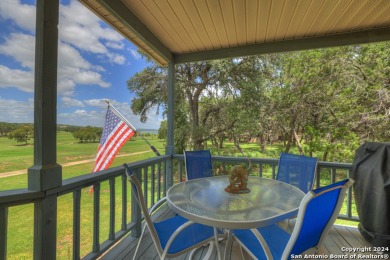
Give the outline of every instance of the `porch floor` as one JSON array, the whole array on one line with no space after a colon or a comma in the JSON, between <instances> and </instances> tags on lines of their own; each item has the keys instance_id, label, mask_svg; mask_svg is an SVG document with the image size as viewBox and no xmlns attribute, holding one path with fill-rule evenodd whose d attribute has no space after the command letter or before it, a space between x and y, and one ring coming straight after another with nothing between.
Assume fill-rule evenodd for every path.
<instances>
[{"instance_id":1,"label":"porch floor","mask_svg":"<svg viewBox=\"0 0 390 260\"><path fill-rule=\"evenodd\" d=\"M358 259L357 255L366 255L366 257L360 257L358 258L371 259L368 255L377 254L374 252L369 252L368 250L373 249L372 245L367 242L361 235L357 228L348 226L334 225L328 234L324 245L317 254L320 255L327 255L326 259L339 259L343 257L347 259ZM118 260L127 259L133 259L133 256L138 240L130 236L128 236L123 239L115 246L99 258L103 260L109 260L114 259ZM159 259L159 257L149 234L148 234L143 238L143 242L137 254L137 259ZM158 220L162 220L171 216L174 214L167 206L162 206L153 216ZM232 247L231 258L232 260L247 259L252 259L246 253L242 256L238 245L234 242ZM207 251L207 247L198 249L194 257L195 260L203 258ZM344 247L350 249L356 249L361 250L365 248L368 252L358 253L352 253L344 252L340 249ZM284 227L291 232L291 231L295 222L291 221ZM189 253L173 259L178 260L189 259ZM224 240L220 244L220 249L223 254L224 251ZM216 249L214 250L212 259L217 259Z\"/></svg>"}]
</instances>

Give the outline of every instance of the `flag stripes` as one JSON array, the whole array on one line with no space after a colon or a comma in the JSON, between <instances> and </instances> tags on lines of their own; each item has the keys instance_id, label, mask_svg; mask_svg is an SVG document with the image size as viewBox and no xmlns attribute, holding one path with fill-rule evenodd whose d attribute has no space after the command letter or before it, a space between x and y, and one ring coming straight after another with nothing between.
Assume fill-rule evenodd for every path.
<instances>
[{"instance_id":1,"label":"flag stripes","mask_svg":"<svg viewBox=\"0 0 390 260\"><path fill-rule=\"evenodd\" d=\"M116 155L124 144L135 134L134 130L132 129L116 115L113 112L110 107L108 107L106 117L105 123L100 143L98 149L94 167L93 172L100 171L106 169L110 166Z\"/></svg>"}]
</instances>

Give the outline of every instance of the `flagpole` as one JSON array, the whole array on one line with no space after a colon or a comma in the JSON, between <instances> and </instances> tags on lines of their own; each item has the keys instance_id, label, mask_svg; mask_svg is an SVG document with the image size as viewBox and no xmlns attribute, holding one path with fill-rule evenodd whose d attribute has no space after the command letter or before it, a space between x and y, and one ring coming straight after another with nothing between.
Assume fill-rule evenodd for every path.
<instances>
[{"instance_id":1,"label":"flagpole","mask_svg":"<svg viewBox=\"0 0 390 260\"><path fill-rule=\"evenodd\" d=\"M133 130L145 141L157 156L160 156L160 154L154 146L150 144L148 140L143 137L141 133L136 130L136 128L122 115L113 105L112 106L108 100L105 100L108 105L108 106L112 108L114 113L119 117Z\"/></svg>"}]
</instances>

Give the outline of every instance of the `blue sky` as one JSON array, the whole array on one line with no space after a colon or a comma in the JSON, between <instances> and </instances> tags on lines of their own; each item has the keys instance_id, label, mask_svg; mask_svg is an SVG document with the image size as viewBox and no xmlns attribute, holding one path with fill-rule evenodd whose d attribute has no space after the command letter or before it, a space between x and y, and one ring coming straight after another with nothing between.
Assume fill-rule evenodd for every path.
<instances>
[{"instance_id":1,"label":"blue sky","mask_svg":"<svg viewBox=\"0 0 390 260\"><path fill-rule=\"evenodd\" d=\"M154 111L150 113L148 122L144 124L139 121L139 117L131 113L130 103L133 96L126 86L126 81L133 75L146 67L147 63L137 52L137 48L122 36L108 26L95 15L76 0L61 0L60 10L59 38L58 86L57 122L61 124L103 126L106 107L105 99L109 100L136 128L147 128L158 129L161 121L161 116L156 115ZM0 121L11 122L33 122L35 27L35 0L1 0L0 7Z\"/></svg>"}]
</instances>

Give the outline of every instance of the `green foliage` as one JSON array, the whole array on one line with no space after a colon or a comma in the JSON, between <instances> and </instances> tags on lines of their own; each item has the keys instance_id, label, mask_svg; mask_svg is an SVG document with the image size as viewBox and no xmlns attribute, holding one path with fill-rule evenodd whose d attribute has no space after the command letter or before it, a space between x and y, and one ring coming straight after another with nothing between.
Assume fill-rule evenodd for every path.
<instances>
[{"instance_id":1,"label":"green foliage","mask_svg":"<svg viewBox=\"0 0 390 260\"><path fill-rule=\"evenodd\" d=\"M72 135L81 142L95 142L99 141L102 133L102 128L96 127L86 126L88 127L83 127L78 129L78 130L72 132Z\"/></svg>"},{"instance_id":2,"label":"green foliage","mask_svg":"<svg viewBox=\"0 0 390 260\"><path fill-rule=\"evenodd\" d=\"M387 142L390 137L390 58L390 43L384 42L369 45L351 46L257 56L182 64L176 67L175 104L175 143L178 151L185 149L203 149L209 141L214 148L223 149L225 139L236 140L236 148L244 140L256 140L262 153L275 142L283 141L283 150L288 152L298 147L307 155L315 154L324 161L333 160L344 162L350 161L354 151L360 144L366 141ZM141 115L141 119L146 120L146 113L155 107L166 109L167 101L167 70L152 64L149 68L131 78L128 83L130 90L136 94L132 106L133 112Z\"/></svg>"},{"instance_id":3,"label":"green foliage","mask_svg":"<svg viewBox=\"0 0 390 260\"><path fill-rule=\"evenodd\" d=\"M11 132L16 129L20 127L20 124L13 123L1 122L0 123L0 136L6 136Z\"/></svg>"},{"instance_id":4,"label":"green foliage","mask_svg":"<svg viewBox=\"0 0 390 260\"><path fill-rule=\"evenodd\" d=\"M30 140L33 135L33 128L29 126L23 126L14 130L8 134L9 139L13 139L14 140L18 143L24 143L27 145L29 140Z\"/></svg>"},{"instance_id":5,"label":"green foliage","mask_svg":"<svg viewBox=\"0 0 390 260\"><path fill-rule=\"evenodd\" d=\"M60 125L62 126L58 126L58 128L59 130L72 133L81 129L82 128L84 128L80 126L66 125Z\"/></svg>"},{"instance_id":6,"label":"green foliage","mask_svg":"<svg viewBox=\"0 0 390 260\"><path fill-rule=\"evenodd\" d=\"M160 128L158 130L158 138L161 139L165 140L167 137L167 122L168 121L164 120L160 123Z\"/></svg>"}]
</instances>

